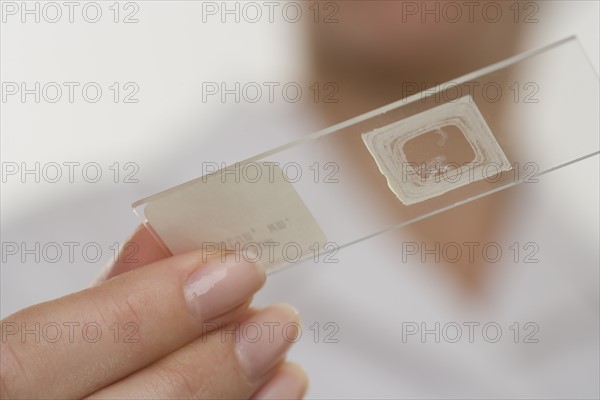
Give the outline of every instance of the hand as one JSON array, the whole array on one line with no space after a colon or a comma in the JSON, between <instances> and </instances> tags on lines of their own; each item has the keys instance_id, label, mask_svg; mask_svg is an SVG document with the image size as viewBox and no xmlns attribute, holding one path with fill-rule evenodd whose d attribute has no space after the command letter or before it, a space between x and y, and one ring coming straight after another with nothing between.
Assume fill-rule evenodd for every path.
<instances>
[{"instance_id":1,"label":"hand","mask_svg":"<svg viewBox=\"0 0 600 400\"><path fill-rule=\"evenodd\" d=\"M163 253L145 228L140 227L129 241L138 249L135 260L120 260L112 265L94 287L22 310L2 320L0 397L5 398L247 398L298 398L303 396L308 381L301 368L285 361L285 354L297 337L299 330L297 313L289 306L277 305L258 310L248 308L253 295L265 282L264 271L235 254L205 260L200 250L170 257Z\"/></svg>"}]
</instances>

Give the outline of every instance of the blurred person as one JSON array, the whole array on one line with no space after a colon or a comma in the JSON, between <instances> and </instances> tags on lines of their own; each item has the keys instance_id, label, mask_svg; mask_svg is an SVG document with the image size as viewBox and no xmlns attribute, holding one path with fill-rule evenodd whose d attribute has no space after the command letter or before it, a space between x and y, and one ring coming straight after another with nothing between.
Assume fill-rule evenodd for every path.
<instances>
[{"instance_id":1,"label":"blurred person","mask_svg":"<svg viewBox=\"0 0 600 400\"><path fill-rule=\"evenodd\" d=\"M441 11L447 5L438 1L421 2L383 1L359 2L335 2L342 13L338 23L325 23L311 24L309 35L312 77L315 82L336 82L341 89L339 102L318 104L318 111L330 125L398 100L406 94L402 92L406 82L417 83L424 88L430 88L507 58L516 53L522 26L506 16L493 23L487 21L482 13L487 4L497 6L495 1L473 3L471 11L463 5L451 7L461 13L448 17ZM486 242L496 237L497 225L504 218L507 207L507 194L486 197L466 206L456 208L412 225L410 229L432 249L436 243ZM475 292L480 288L485 262L480 256L472 262L463 262L445 266L469 293ZM346 140L343 151L358 159L357 164L371 163L370 156L357 150L365 147L360 140ZM506 14L508 8L500 7Z\"/></svg>"}]
</instances>

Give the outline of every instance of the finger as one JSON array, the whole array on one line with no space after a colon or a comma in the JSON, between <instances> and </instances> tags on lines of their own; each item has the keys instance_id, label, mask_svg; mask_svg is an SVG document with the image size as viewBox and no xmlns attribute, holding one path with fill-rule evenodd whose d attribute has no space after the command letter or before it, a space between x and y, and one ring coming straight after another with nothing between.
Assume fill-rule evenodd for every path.
<instances>
[{"instance_id":1,"label":"finger","mask_svg":"<svg viewBox=\"0 0 600 400\"><path fill-rule=\"evenodd\" d=\"M104 281L122 273L130 271L170 256L169 252L157 241L148 228L143 225L139 225L131 236L123 245L119 251L118 257L103 270L94 280L92 284L97 285Z\"/></svg>"},{"instance_id":2,"label":"finger","mask_svg":"<svg viewBox=\"0 0 600 400\"><path fill-rule=\"evenodd\" d=\"M243 320L226 326L193 342L144 369L94 394L92 398L114 399L141 398L149 399L180 398L210 399L219 398L248 398L278 371L287 351L293 342L297 341L300 330L298 315L294 309L285 305L274 305L259 311L252 310Z\"/></svg>"},{"instance_id":3,"label":"finger","mask_svg":"<svg viewBox=\"0 0 600 400\"><path fill-rule=\"evenodd\" d=\"M264 271L255 265L248 263L240 255L231 254L204 262L201 252L196 251L158 261L143 268L119 275L96 287L50 302L40 304L16 313L2 321L2 373L1 390L13 397L83 397L135 371L198 338L209 323L236 316L235 309L246 306L253 293L261 287L265 279Z\"/></svg>"},{"instance_id":4,"label":"finger","mask_svg":"<svg viewBox=\"0 0 600 400\"><path fill-rule=\"evenodd\" d=\"M308 386L308 378L303 368L296 364L288 362L278 369L274 376L255 393L251 398L255 400L274 400L299 399L303 398Z\"/></svg>"}]
</instances>

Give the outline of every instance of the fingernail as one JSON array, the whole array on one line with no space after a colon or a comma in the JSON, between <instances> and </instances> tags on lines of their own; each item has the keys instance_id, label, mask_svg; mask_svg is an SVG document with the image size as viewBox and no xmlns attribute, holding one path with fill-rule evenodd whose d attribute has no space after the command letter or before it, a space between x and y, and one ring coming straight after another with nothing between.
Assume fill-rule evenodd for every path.
<instances>
[{"instance_id":1,"label":"fingernail","mask_svg":"<svg viewBox=\"0 0 600 400\"><path fill-rule=\"evenodd\" d=\"M210 259L191 274L184 285L184 295L190 310L195 317L203 322L213 319L232 310L245 302L257 291L261 288L265 280L265 272L260 266L251 263L238 254L228 254L223 256Z\"/></svg>"},{"instance_id":2,"label":"fingernail","mask_svg":"<svg viewBox=\"0 0 600 400\"><path fill-rule=\"evenodd\" d=\"M302 367L296 364L288 363L277 371L276 375L267 382L258 392L253 395L252 399L257 400L273 400L300 399L304 397L308 384L308 378Z\"/></svg>"},{"instance_id":3,"label":"fingernail","mask_svg":"<svg viewBox=\"0 0 600 400\"><path fill-rule=\"evenodd\" d=\"M236 344L236 356L241 367L247 377L253 382L263 376L282 360L290 346L299 339L300 328L298 312L290 306L282 304L268 307L245 321L240 328L240 339Z\"/></svg>"}]
</instances>

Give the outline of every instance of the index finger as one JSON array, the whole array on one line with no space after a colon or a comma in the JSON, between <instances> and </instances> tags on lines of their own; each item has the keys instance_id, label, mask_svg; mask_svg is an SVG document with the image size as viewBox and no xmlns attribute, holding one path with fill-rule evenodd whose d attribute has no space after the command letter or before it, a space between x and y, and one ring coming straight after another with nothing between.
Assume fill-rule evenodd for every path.
<instances>
[{"instance_id":1,"label":"index finger","mask_svg":"<svg viewBox=\"0 0 600 400\"><path fill-rule=\"evenodd\" d=\"M152 234L149 229L143 225L139 225L127 241L123 245L120 250L117 259L107 265L95 279L91 284L95 286L113 277L165 258L171 255L157 240Z\"/></svg>"}]
</instances>

